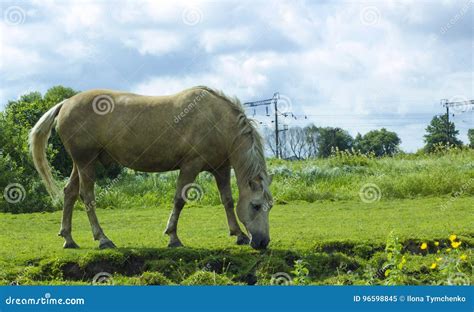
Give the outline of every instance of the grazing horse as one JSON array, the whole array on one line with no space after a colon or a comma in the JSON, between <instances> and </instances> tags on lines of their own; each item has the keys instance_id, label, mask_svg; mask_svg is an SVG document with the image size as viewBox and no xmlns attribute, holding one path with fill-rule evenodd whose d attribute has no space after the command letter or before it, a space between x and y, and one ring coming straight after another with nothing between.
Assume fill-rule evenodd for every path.
<instances>
[{"instance_id":1,"label":"grazing horse","mask_svg":"<svg viewBox=\"0 0 474 312\"><path fill-rule=\"evenodd\" d=\"M84 203L95 241L99 240L99 248L115 248L114 244L105 234L98 221L94 191L95 175L95 163L100 162L106 165L114 162L137 171L152 172L179 171L173 208L165 232L169 237L169 247L183 246L177 234L178 219L186 201L185 188L192 184L200 172L207 171L214 175L226 213L230 234L237 236L237 244L249 244L256 249L265 249L269 242L269 212L272 205L272 198L269 188L272 179L267 173L262 140L251 120L247 118L239 100L228 97L221 92L204 86L197 86L169 96L146 96L110 90L93 90L82 92L54 106L42 116L30 132L29 142L34 164L51 196L58 199L61 195L46 158L46 147L52 129L54 125L66 150L73 161L73 169L64 191L62 223L59 235L65 239L64 248L78 248L71 235L73 207L79 196ZM239 194L236 210L238 218L247 230L248 236L242 231L236 218L231 190L231 167L234 168Z\"/></svg>"}]
</instances>

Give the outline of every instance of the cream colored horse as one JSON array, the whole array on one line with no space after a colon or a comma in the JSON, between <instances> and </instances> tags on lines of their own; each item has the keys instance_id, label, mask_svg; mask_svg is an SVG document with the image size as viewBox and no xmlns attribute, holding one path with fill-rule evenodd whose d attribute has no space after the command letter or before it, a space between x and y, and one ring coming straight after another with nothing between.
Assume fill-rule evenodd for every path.
<instances>
[{"instance_id":1,"label":"cream colored horse","mask_svg":"<svg viewBox=\"0 0 474 312\"><path fill-rule=\"evenodd\" d=\"M249 244L256 249L266 248L270 240L268 214L273 201L268 186L272 181L267 173L261 137L250 120L246 116L238 100L229 98L221 92L205 87L194 87L171 96L145 96L109 90L93 90L80 93L56 105L42 116L30 132L30 146L35 166L41 176L48 191L56 199L60 194L47 161L45 152L49 136L54 125L73 162L72 174L64 190L63 218L59 235L65 239L64 248L78 248L71 235L73 207L79 196L84 202L95 240L99 240L99 248L114 248L114 244L104 233L97 218L94 191L95 173L94 166L97 161L107 164L114 162L138 171L157 172L180 170L174 200L174 206L165 231L170 236L169 247L183 246L177 235L177 225L180 213L186 202L184 191L202 171L209 171L214 175L226 213L231 235L237 236L237 244ZM239 193L236 211L239 218L247 230L251 240L240 228L235 215L230 183L231 166L235 172Z\"/></svg>"}]
</instances>

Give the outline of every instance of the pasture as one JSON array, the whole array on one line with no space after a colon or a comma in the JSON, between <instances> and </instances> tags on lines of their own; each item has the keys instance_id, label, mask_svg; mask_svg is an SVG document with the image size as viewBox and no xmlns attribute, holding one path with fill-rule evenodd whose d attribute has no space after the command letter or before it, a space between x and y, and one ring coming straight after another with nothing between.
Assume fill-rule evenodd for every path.
<instances>
[{"instance_id":1,"label":"pasture","mask_svg":"<svg viewBox=\"0 0 474 312\"><path fill-rule=\"evenodd\" d=\"M276 202L270 214L271 242L267 251L256 251L247 246L235 246L235 237L229 237L224 209L219 202L218 192L210 175L201 174L196 181L199 187L196 201L186 205L180 218L178 230L185 247L167 248L167 236L163 234L172 204L176 173L156 174L143 174L127 171L114 180L104 182L96 187L98 215L105 230L119 248L112 250L97 250L82 203L76 203L73 219L73 236L82 249L62 250L62 238L56 236L60 226L61 212L18 214L0 213L0 283L5 284L96 284L98 273L107 274L101 281L124 285L175 284L195 285L200 284L334 284L339 285L362 284L464 284L473 282L474 211L474 150L454 150L431 155L402 155L377 159L367 156L339 153L327 159L289 162L280 160L269 160L269 171L275 175L271 188Z\"/></svg>"}]
</instances>

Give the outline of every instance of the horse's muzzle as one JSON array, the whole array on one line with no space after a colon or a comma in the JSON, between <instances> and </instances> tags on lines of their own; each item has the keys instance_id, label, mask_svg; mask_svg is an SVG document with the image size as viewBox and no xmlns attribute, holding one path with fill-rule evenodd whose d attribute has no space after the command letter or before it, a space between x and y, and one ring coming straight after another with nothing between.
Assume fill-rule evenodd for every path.
<instances>
[{"instance_id":1,"label":"horse's muzzle","mask_svg":"<svg viewBox=\"0 0 474 312\"><path fill-rule=\"evenodd\" d=\"M270 241L270 240L267 236L260 234L254 234L252 236L250 244L252 248L260 250L262 249L266 249Z\"/></svg>"}]
</instances>

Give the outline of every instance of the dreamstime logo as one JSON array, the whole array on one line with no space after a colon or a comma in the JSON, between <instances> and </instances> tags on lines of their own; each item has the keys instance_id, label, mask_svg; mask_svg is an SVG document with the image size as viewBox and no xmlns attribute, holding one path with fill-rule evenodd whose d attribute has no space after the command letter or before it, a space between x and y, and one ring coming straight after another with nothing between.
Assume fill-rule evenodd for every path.
<instances>
[{"instance_id":1,"label":"dreamstime logo","mask_svg":"<svg viewBox=\"0 0 474 312\"><path fill-rule=\"evenodd\" d=\"M373 183L368 183L363 185L359 191L359 196L363 203L372 203L380 200L382 195L380 188L375 184Z\"/></svg>"},{"instance_id":2,"label":"dreamstime logo","mask_svg":"<svg viewBox=\"0 0 474 312\"><path fill-rule=\"evenodd\" d=\"M94 276L92 280L92 284L97 285L111 285L115 284L113 282L112 274L111 274L107 272L99 272Z\"/></svg>"},{"instance_id":3,"label":"dreamstime logo","mask_svg":"<svg viewBox=\"0 0 474 312\"><path fill-rule=\"evenodd\" d=\"M467 112L471 110L472 108L471 102L468 99L468 98L462 95L454 95L447 101L450 102L456 102L460 103L452 106L451 107L454 112L461 113Z\"/></svg>"},{"instance_id":4,"label":"dreamstime logo","mask_svg":"<svg viewBox=\"0 0 474 312\"><path fill-rule=\"evenodd\" d=\"M291 285L292 283L292 279L290 275L284 272L278 272L274 274L273 274L270 281L271 285L285 285L283 286Z\"/></svg>"},{"instance_id":5,"label":"dreamstime logo","mask_svg":"<svg viewBox=\"0 0 474 312\"><path fill-rule=\"evenodd\" d=\"M184 186L181 193L182 198L188 203L200 201L204 193L202 187L198 184L194 183L191 183Z\"/></svg>"},{"instance_id":6,"label":"dreamstime logo","mask_svg":"<svg viewBox=\"0 0 474 312\"><path fill-rule=\"evenodd\" d=\"M182 20L185 24L190 26L194 26L201 22L203 17L203 13L202 12L199 8L195 7L187 7L183 10L182 15Z\"/></svg>"},{"instance_id":7,"label":"dreamstime logo","mask_svg":"<svg viewBox=\"0 0 474 312\"><path fill-rule=\"evenodd\" d=\"M464 6L453 16L452 17L447 24L442 27L441 28L441 34L446 34L458 21L462 19L469 10L469 6L473 4L474 3L472 0L468 0Z\"/></svg>"},{"instance_id":8,"label":"dreamstime logo","mask_svg":"<svg viewBox=\"0 0 474 312\"><path fill-rule=\"evenodd\" d=\"M469 187L473 182L474 184L474 178L472 178L463 184L459 190L455 192L449 200L440 206L441 210L445 210L449 208L457 199L465 193L466 193Z\"/></svg>"},{"instance_id":9,"label":"dreamstime logo","mask_svg":"<svg viewBox=\"0 0 474 312\"><path fill-rule=\"evenodd\" d=\"M454 285L459 286L466 285L470 285L470 281L469 277L465 274L461 272L456 272L448 277L447 282L448 285Z\"/></svg>"},{"instance_id":10,"label":"dreamstime logo","mask_svg":"<svg viewBox=\"0 0 474 312\"><path fill-rule=\"evenodd\" d=\"M18 203L24 200L26 196L26 192L24 188L21 184L17 183L13 183L7 185L4 190L4 196L5 200L9 203L14 204Z\"/></svg>"},{"instance_id":11,"label":"dreamstime logo","mask_svg":"<svg viewBox=\"0 0 474 312\"><path fill-rule=\"evenodd\" d=\"M194 98L179 114L174 117L174 123L176 124L180 122L185 116L195 108L204 97L208 95L208 91L206 90L202 90L198 95L194 97Z\"/></svg>"},{"instance_id":12,"label":"dreamstime logo","mask_svg":"<svg viewBox=\"0 0 474 312\"><path fill-rule=\"evenodd\" d=\"M360 13L360 20L364 25L371 26L377 25L379 23L381 16L381 14L378 8L374 6L367 6L362 9Z\"/></svg>"},{"instance_id":13,"label":"dreamstime logo","mask_svg":"<svg viewBox=\"0 0 474 312\"><path fill-rule=\"evenodd\" d=\"M17 6L10 6L5 10L4 15L4 20L7 25L14 26L19 25L24 23L26 18L26 14L24 10L21 7Z\"/></svg>"},{"instance_id":14,"label":"dreamstime logo","mask_svg":"<svg viewBox=\"0 0 474 312\"><path fill-rule=\"evenodd\" d=\"M274 204L274 201L270 201L266 203L265 203L261 206L263 206L263 211L267 212Z\"/></svg>"},{"instance_id":15,"label":"dreamstime logo","mask_svg":"<svg viewBox=\"0 0 474 312\"><path fill-rule=\"evenodd\" d=\"M277 108L279 113L283 114L287 114L292 112L292 102L290 98L288 96L280 94L277 101Z\"/></svg>"},{"instance_id":16,"label":"dreamstime logo","mask_svg":"<svg viewBox=\"0 0 474 312\"><path fill-rule=\"evenodd\" d=\"M96 114L101 115L105 115L114 111L115 103L112 97L108 95L99 95L94 98L92 104L93 109Z\"/></svg>"},{"instance_id":17,"label":"dreamstime logo","mask_svg":"<svg viewBox=\"0 0 474 312\"><path fill-rule=\"evenodd\" d=\"M295 118L292 112L293 104L292 105L292 100L288 96L280 94L277 99L277 110L279 114L283 119L283 121L282 119L283 124L289 125ZM275 106L271 106L273 110ZM274 111L272 113L273 116L274 112Z\"/></svg>"}]
</instances>

